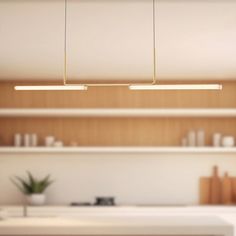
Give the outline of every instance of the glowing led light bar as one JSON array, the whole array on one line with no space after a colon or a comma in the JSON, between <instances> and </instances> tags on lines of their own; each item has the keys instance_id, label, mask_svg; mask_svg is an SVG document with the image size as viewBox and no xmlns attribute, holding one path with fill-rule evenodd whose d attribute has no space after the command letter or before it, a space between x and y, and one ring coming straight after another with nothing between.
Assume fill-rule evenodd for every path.
<instances>
[{"instance_id":1,"label":"glowing led light bar","mask_svg":"<svg viewBox=\"0 0 236 236\"><path fill-rule=\"evenodd\" d=\"M41 86L15 86L15 90L21 90L23 91L32 90L36 91L43 90L41 91L46 90L87 90L87 86L85 85L47 85L43 86L39 85Z\"/></svg>"},{"instance_id":2,"label":"glowing led light bar","mask_svg":"<svg viewBox=\"0 0 236 236\"><path fill-rule=\"evenodd\" d=\"M220 90L222 89L222 85L220 84L177 84L159 85L138 85L132 84L134 85L130 85L129 88L131 90Z\"/></svg>"}]
</instances>

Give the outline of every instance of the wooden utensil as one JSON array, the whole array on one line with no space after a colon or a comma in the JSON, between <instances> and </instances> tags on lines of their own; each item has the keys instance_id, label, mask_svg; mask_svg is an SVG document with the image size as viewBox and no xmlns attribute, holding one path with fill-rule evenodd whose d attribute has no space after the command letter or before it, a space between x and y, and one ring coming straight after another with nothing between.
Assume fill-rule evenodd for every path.
<instances>
[{"instance_id":1,"label":"wooden utensil","mask_svg":"<svg viewBox=\"0 0 236 236\"><path fill-rule=\"evenodd\" d=\"M215 166L213 168L213 175L211 181L211 191L210 196L211 194L210 200L211 204L220 204L221 202L221 181L218 175L218 168L219 167Z\"/></svg>"},{"instance_id":2,"label":"wooden utensil","mask_svg":"<svg viewBox=\"0 0 236 236\"><path fill-rule=\"evenodd\" d=\"M229 176L227 172L226 171L222 181L222 203L225 204L232 204L232 180Z\"/></svg>"},{"instance_id":3,"label":"wooden utensil","mask_svg":"<svg viewBox=\"0 0 236 236\"><path fill-rule=\"evenodd\" d=\"M209 177L201 177L199 181L199 203L202 205L209 205L211 203L210 200L210 192L211 186L210 188L211 182L211 178Z\"/></svg>"}]
</instances>

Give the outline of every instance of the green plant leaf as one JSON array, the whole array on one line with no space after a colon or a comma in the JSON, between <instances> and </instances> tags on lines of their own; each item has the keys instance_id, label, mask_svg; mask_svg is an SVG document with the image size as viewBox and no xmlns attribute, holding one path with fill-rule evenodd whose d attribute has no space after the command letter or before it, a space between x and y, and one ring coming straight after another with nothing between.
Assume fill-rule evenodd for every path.
<instances>
[{"instance_id":1,"label":"green plant leaf","mask_svg":"<svg viewBox=\"0 0 236 236\"><path fill-rule=\"evenodd\" d=\"M26 183L28 182L23 179L17 176L15 178L21 183L27 193L30 193L28 194L32 193L32 185L31 187L30 183Z\"/></svg>"},{"instance_id":2,"label":"green plant leaf","mask_svg":"<svg viewBox=\"0 0 236 236\"><path fill-rule=\"evenodd\" d=\"M10 178L12 182L21 192L25 194L42 193L46 190L46 188L50 186L54 181L50 180L50 175L48 175L41 180L38 180L35 178L33 176L29 171L27 171L27 175L28 179L26 180L23 179L23 178L16 176L14 178Z\"/></svg>"},{"instance_id":3,"label":"green plant leaf","mask_svg":"<svg viewBox=\"0 0 236 236\"><path fill-rule=\"evenodd\" d=\"M29 180L31 186L34 186L36 181L35 180L31 173L28 171L27 172Z\"/></svg>"}]
</instances>

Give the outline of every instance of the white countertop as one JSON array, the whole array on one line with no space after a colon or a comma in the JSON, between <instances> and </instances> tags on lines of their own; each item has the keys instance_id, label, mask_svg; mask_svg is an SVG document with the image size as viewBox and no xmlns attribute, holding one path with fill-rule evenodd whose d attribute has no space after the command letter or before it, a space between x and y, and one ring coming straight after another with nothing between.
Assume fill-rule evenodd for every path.
<instances>
[{"instance_id":1,"label":"white countertop","mask_svg":"<svg viewBox=\"0 0 236 236\"><path fill-rule=\"evenodd\" d=\"M139 206L131 205L110 207L94 206L88 206L90 207L82 206L78 206L74 207L63 205L48 205L44 206L28 206L28 216L33 217L47 217L70 216L78 216L76 217L85 216L111 216L113 215L118 216L122 215L123 216L147 216L180 215L209 215L218 216L227 215L231 215L235 216L235 223L236 221L236 206L179 206L143 206ZM23 206L13 206L1 205L0 209L5 209L10 217L19 217L23 216Z\"/></svg>"},{"instance_id":2,"label":"white countertop","mask_svg":"<svg viewBox=\"0 0 236 236\"><path fill-rule=\"evenodd\" d=\"M0 221L0 235L69 235L148 235L216 235L233 236L233 226L218 217L210 216L180 216L132 216L82 217L61 217L41 218L37 217L23 218L11 218Z\"/></svg>"}]
</instances>

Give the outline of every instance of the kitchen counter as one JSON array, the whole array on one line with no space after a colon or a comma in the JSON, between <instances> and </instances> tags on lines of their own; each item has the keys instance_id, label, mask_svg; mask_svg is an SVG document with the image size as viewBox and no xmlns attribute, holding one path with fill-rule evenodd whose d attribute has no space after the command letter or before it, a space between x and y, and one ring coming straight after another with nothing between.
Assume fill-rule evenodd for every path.
<instances>
[{"instance_id":1,"label":"kitchen counter","mask_svg":"<svg viewBox=\"0 0 236 236\"><path fill-rule=\"evenodd\" d=\"M82 206L77 206L73 207L64 205L57 205L49 206L28 206L27 208L28 216L33 217L47 217L70 216L112 216L110 215L119 216L119 215L126 216L145 216L180 215L207 215L220 216L230 215L234 216L236 223L236 206L173 206L138 206L132 205L128 206L112 206L108 207L98 206L88 206L90 207ZM23 217L23 206L6 206L2 205L4 206L0 206L0 209L5 209L10 217Z\"/></svg>"},{"instance_id":2,"label":"kitchen counter","mask_svg":"<svg viewBox=\"0 0 236 236\"><path fill-rule=\"evenodd\" d=\"M233 236L233 226L218 217L210 216L180 216L126 216L94 217L59 217L41 218L37 217L23 218L10 218L0 221L0 235L29 235L33 236L46 235L163 235L205 235L203 236L212 235Z\"/></svg>"}]
</instances>

